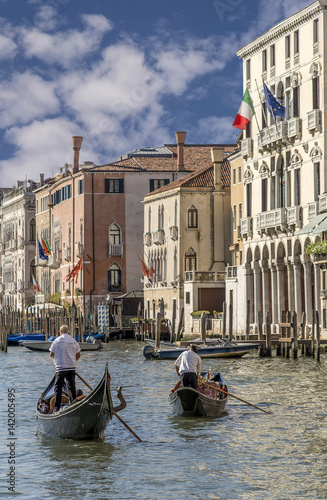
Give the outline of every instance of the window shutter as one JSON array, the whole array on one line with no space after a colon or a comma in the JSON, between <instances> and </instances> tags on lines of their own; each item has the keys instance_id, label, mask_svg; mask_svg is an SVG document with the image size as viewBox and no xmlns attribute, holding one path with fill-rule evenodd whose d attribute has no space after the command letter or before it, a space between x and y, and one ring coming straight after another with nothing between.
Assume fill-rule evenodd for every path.
<instances>
[{"instance_id":1,"label":"window shutter","mask_svg":"<svg viewBox=\"0 0 327 500\"><path fill-rule=\"evenodd\" d=\"M124 179L119 179L119 193L123 193L124 191Z\"/></svg>"},{"instance_id":2,"label":"window shutter","mask_svg":"<svg viewBox=\"0 0 327 500\"><path fill-rule=\"evenodd\" d=\"M105 179L105 193L109 193L109 181L110 181L109 179Z\"/></svg>"}]
</instances>

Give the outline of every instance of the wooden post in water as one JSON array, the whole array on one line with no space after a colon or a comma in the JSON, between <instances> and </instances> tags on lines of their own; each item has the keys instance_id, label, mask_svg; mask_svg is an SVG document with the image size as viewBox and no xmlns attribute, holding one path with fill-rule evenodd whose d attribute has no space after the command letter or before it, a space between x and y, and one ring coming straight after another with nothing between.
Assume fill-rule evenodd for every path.
<instances>
[{"instance_id":1,"label":"wooden post in water","mask_svg":"<svg viewBox=\"0 0 327 500\"><path fill-rule=\"evenodd\" d=\"M306 319L306 313L304 312L302 313L301 330L301 339L303 340L307 337L305 337ZM305 352L305 345L306 344L302 343L302 348L301 350L303 356Z\"/></svg>"},{"instance_id":2,"label":"wooden post in water","mask_svg":"<svg viewBox=\"0 0 327 500\"><path fill-rule=\"evenodd\" d=\"M260 311L258 311L258 336L260 341L264 340L263 339L263 325L262 312Z\"/></svg>"},{"instance_id":3,"label":"wooden post in water","mask_svg":"<svg viewBox=\"0 0 327 500\"><path fill-rule=\"evenodd\" d=\"M312 356L313 360L315 357L315 339L316 321L316 311L313 311L312 322L312 337L310 345L310 353L307 355Z\"/></svg>"},{"instance_id":4,"label":"wooden post in water","mask_svg":"<svg viewBox=\"0 0 327 500\"><path fill-rule=\"evenodd\" d=\"M205 342L206 338L206 315L203 311L201 314L200 324L201 330L201 341Z\"/></svg>"},{"instance_id":5,"label":"wooden post in water","mask_svg":"<svg viewBox=\"0 0 327 500\"><path fill-rule=\"evenodd\" d=\"M176 340L179 341L180 339L183 326L184 312L184 307L182 307L180 314L179 324L178 327Z\"/></svg>"},{"instance_id":6,"label":"wooden post in water","mask_svg":"<svg viewBox=\"0 0 327 500\"><path fill-rule=\"evenodd\" d=\"M249 340L250 330L250 299L247 300L246 309L246 340Z\"/></svg>"},{"instance_id":7,"label":"wooden post in water","mask_svg":"<svg viewBox=\"0 0 327 500\"><path fill-rule=\"evenodd\" d=\"M137 340L140 340L141 330L141 318L140 320L141 314L141 304L139 301L137 309Z\"/></svg>"},{"instance_id":8,"label":"wooden post in water","mask_svg":"<svg viewBox=\"0 0 327 500\"><path fill-rule=\"evenodd\" d=\"M269 310L266 315L266 345L267 357L271 357L272 352L271 347L271 323Z\"/></svg>"},{"instance_id":9,"label":"wooden post in water","mask_svg":"<svg viewBox=\"0 0 327 500\"><path fill-rule=\"evenodd\" d=\"M155 339L155 348L158 349L160 348L160 312L158 312L157 315L156 322Z\"/></svg>"},{"instance_id":10,"label":"wooden post in water","mask_svg":"<svg viewBox=\"0 0 327 500\"><path fill-rule=\"evenodd\" d=\"M297 313L295 312L294 311L292 319L293 339L292 343L293 347L293 359L297 359L298 355L298 332L297 317Z\"/></svg>"},{"instance_id":11,"label":"wooden post in water","mask_svg":"<svg viewBox=\"0 0 327 500\"><path fill-rule=\"evenodd\" d=\"M229 331L228 340L231 341L232 341L233 337L232 333L233 331L233 306L231 303L229 306Z\"/></svg>"},{"instance_id":12,"label":"wooden post in water","mask_svg":"<svg viewBox=\"0 0 327 500\"><path fill-rule=\"evenodd\" d=\"M317 347L317 361L320 362L320 332L319 315L319 311L316 311L316 329Z\"/></svg>"},{"instance_id":13,"label":"wooden post in water","mask_svg":"<svg viewBox=\"0 0 327 500\"><path fill-rule=\"evenodd\" d=\"M223 302L223 327L222 338L225 339L226 337L226 314L227 316L226 307L226 302Z\"/></svg>"},{"instance_id":14,"label":"wooden post in water","mask_svg":"<svg viewBox=\"0 0 327 500\"><path fill-rule=\"evenodd\" d=\"M176 342L175 341L175 332L176 314L176 300L173 300L172 320L171 332L170 341L172 343Z\"/></svg>"},{"instance_id":15,"label":"wooden post in water","mask_svg":"<svg viewBox=\"0 0 327 500\"><path fill-rule=\"evenodd\" d=\"M286 358L289 359L290 357L290 353L291 345L288 341L286 344ZM292 321L292 315L291 311L287 311L286 320L288 324L291 325ZM290 338L291 336L292 338L292 328L293 327L289 326L286 329L286 337Z\"/></svg>"}]
</instances>

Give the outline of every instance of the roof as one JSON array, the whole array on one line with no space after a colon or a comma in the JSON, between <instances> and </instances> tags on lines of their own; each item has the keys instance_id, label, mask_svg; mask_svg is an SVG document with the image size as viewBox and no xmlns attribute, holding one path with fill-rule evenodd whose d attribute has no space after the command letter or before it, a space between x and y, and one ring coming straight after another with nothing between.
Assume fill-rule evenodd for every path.
<instances>
[{"instance_id":1,"label":"roof","mask_svg":"<svg viewBox=\"0 0 327 500\"><path fill-rule=\"evenodd\" d=\"M192 172L168 184L153 191L145 196L145 198L181 187L207 187L214 188L214 169L212 163L210 166L206 166L194 172ZM222 166L222 187L230 187L230 167L228 159L224 159Z\"/></svg>"},{"instance_id":2,"label":"roof","mask_svg":"<svg viewBox=\"0 0 327 500\"><path fill-rule=\"evenodd\" d=\"M161 148L148 148L136 150L134 153L128 153L127 157L121 157L121 159L106 165L92 167L89 171L118 172L142 172L146 171L151 172L177 172L177 145L165 145ZM226 155L230 154L236 149L236 145L230 144L200 144L194 145L184 145L184 168L185 172L191 172L203 167L212 166L211 151L212 147L223 147ZM163 152L169 151L169 155Z\"/></svg>"}]
</instances>

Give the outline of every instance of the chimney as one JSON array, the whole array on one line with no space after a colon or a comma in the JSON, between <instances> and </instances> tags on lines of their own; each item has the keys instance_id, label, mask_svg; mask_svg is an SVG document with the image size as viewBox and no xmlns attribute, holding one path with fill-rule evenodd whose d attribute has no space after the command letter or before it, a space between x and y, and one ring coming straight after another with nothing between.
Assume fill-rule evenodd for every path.
<instances>
[{"instance_id":1,"label":"chimney","mask_svg":"<svg viewBox=\"0 0 327 500\"><path fill-rule=\"evenodd\" d=\"M43 186L44 184L44 173L40 173L40 186Z\"/></svg>"},{"instance_id":2,"label":"chimney","mask_svg":"<svg viewBox=\"0 0 327 500\"><path fill-rule=\"evenodd\" d=\"M186 134L186 132L182 131L177 131L175 133L177 145L177 171L184 171L184 146Z\"/></svg>"},{"instance_id":3,"label":"chimney","mask_svg":"<svg viewBox=\"0 0 327 500\"><path fill-rule=\"evenodd\" d=\"M211 157L213 162L214 168L214 181L215 189L220 190L222 189L222 180L221 176L222 170L222 163L224 159L224 148L221 148L215 147L211 149Z\"/></svg>"},{"instance_id":4,"label":"chimney","mask_svg":"<svg viewBox=\"0 0 327 500\"><path fill-rule=\"evenodd\" d=\"M73 148L74 152L73 159L73 168L72 173L74 174L78 172L79 168L79 151L80 151L83 139L83 137L77 136L73 136L72 139Z\"/></svg>"}]
</instances>

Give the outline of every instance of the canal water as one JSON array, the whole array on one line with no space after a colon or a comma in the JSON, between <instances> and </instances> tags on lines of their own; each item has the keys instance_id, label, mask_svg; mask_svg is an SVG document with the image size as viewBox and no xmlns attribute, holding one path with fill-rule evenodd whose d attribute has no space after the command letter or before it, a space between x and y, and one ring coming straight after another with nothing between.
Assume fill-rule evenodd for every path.
<instances>
[{"instance_id":1,"label":"canal water","mask_svg":"<svg viewBox=\"0 0 327 500\"><path fill-rule=\"evenodd\" d=\"M115 389L121 384L128 407L119 414L142 439L142 444L114 417L101 440L83 442L51 439L36 435L35 403L54 373L53 360L45 353L32 352L20 347L9 348L7 354L0 353L1 393L0 420L0 471L0 497L10 498L14 494L8 491L10 444L12 444L15 463L15 492L25 500L40 498L55 499L92 499L139 500L244 499L249 500L274 499L327 499L326 471L327 467L327 358L323 354L320 364L310 358L301 357L295 361L274 357L261 359L256 352L240 359L214 360L203 360L203 368L222 372L229 385L230 392L270 412L266 414L230 397L224 415L217 419L195 418L176 418L171 415L167 396L176 381L174 361L143 360L142 353L143 344L136 341L112 341L99 352L84 353L78 363L78 372L92 387L99 381L107 361L111 372L114 404L118 404ZM14 440L9 436L7 398L10 389L15 389L15 413Z\"/></svg>"}]
</instances>

